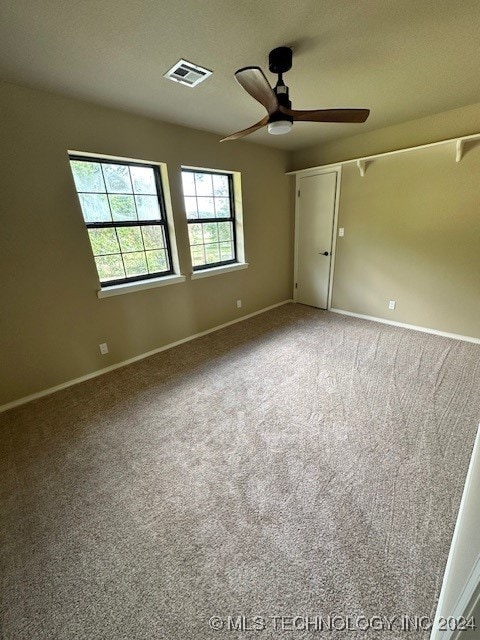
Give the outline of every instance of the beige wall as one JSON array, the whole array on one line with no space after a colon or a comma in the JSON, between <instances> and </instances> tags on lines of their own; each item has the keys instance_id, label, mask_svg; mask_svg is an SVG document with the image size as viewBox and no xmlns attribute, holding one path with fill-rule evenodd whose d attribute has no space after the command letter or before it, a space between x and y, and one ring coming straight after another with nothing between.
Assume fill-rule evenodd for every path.
<instances>
[{"instance_id":1,"label":"beige wall","mask_svg":"<svg viewBox=\"0 0 480 640\"><path fill-rule=\"evenodd\" d=\"M0 254L1 274L0 355L0 405L75 378L231 320L291 297L293 228L290 181L285 175L287 153L244 142L219 144L219 136L192 130L51 94L8 84L0 84L1 140L0 166L1 212ZM168 163L173 208L183 274L191 271L181 187L180 164L238 171L242 172L245 245L249 269L194 281L99 300L96 295L99 284L68 163L67 149L99 153ZM110 355L101 357L97 345L105 341L109 343ZM236 300L243 299L243 308L237 311Z\"/></svg>"},{"instance_id":2,"label":"beige wall","mask_svg":"<svg viewBox=\"0 0 480 640\"><path fill-rule=\"evenodd\" d=\"M338 238L332 306L344 310L458 334L480 338L480 226L479 203L480 149L472 149L459 164L455 163L453 146L437 148L383 158L368 165L365 177L361 178L355 165L345 165L342 177L338 226L345 228L345 237ZM395 311L388 310L388 300L395 300L397 304Z\"/></svg>"},{"instance_id":3,"label":"beige wall","mask_svg":"<svg viewBox=\"0 0 480 640\"><path fill-rule=\"evenodd\" d=\"M339 226L345 228L345 236L338 239L332 304L334 308L463 335L480 338L480 144L470 143L461 162L455 163L455 145L447 145L380 158L368 165L365 177L361 178L355 165L345 165L343 169L339 209ZM378 152L480 131L480 104L348 139L338 140L337 145L293 153L292 166L297 169ZM393 311L388 310L388 300L396 300L397 308Z\"/></svg>"}]
</instances>

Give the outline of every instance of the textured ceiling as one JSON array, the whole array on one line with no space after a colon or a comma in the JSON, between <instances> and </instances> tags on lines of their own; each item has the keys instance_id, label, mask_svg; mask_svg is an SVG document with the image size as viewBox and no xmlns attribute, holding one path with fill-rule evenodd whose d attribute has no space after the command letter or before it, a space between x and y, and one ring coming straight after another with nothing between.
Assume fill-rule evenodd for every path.
<instances>
[{"instance_id":1,"label":"textured ceiling","mask_svg":"<svg viewBox=\"0 0 480 640\"><path fill-rule=\"evenodd\" d=\"M372 112L367 124L342 125L297 123L289 135L274 137L264 131L253 134L248 140L288 149L295 149L377 128L480 101L478 74L480 59L480 1L474 0L247 0L101 0L1 0L0 5L0 79L48 89L223 135L253 124L264 115L263 109L238 86L233 75L235 70L246 65L262 65L272 83L275 79L267 70L268 50L283 44L294 48L294 66L285 77L294 108L369 107ZM213 76L193 90L161 77L180 57L215 71Z\"/></svg>"}]
</instances>

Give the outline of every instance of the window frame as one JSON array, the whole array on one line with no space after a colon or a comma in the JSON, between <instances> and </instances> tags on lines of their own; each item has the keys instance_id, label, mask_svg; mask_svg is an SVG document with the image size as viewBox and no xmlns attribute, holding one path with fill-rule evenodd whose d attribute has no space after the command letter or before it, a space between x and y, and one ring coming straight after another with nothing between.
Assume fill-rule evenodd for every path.
<instances>
[{"instance_id":1,"label":"window frame","mask_svg":"<svg viewBox=\"0 0 480 640\"><path fill-rule=\"evenodd\" d=\"M165 198L165 193L162 181L160 165L151 162L125 159L111 156L92 155L75 152L68 152L69 161L75 161L90 162L100 164L113 164L126 166L147 167L152 169L155 181L156 193L161 217L157 220L115 221L107 222L86 222L79 196L84 193L88 194L97 192L85 192L77 190L72 167L70 167L75 189L79 202L84 223L87 230L91 229L140 227L145 226L160 226L163 230L163 236L165 240L165 249L170 269L159 272L149 273L106 281L101 281L99 273L89 235L90 246L97 271L101 290L120 285L125 285L144 282L148 283L149 280L164 278L175 275L173 255ZM125 264L123 260L124 252L120 251L123 266L126 274ZM132 184L132 196L145 194L135 194ZM112 192L112 195L130 195L124 193L118 194ZM107 190L105 184L105 195L111 194ZM121 250L121 245L117 238Z\"/></svg>"},{"instance_id":2,"label":"window frame","mask_svg":"<svg viewBox=\"0 0 480 640\"><path fill-rule=\"evenodd\" d=\"M185 217L188 224L202 224L224 222L230 222L232 226L232 239L234 258L229 260L206 263L208 264L194 266L191 249L190 234L188 234L188 239L193 275L203 271L240 264L238 247L237 242L237 220L235 203L234 182L234 177L232 173L225 171L182 166L181 169L181 176L184 173L200 173L213 176L218 175L227 177L229 193L228 197L230 208L230 216L220 218L216 217L210 218L189 218L186 211L185 202L185 194L183 190L183 180L182 183L182 191L185 210Z\"/></svg>"}]
</instances>

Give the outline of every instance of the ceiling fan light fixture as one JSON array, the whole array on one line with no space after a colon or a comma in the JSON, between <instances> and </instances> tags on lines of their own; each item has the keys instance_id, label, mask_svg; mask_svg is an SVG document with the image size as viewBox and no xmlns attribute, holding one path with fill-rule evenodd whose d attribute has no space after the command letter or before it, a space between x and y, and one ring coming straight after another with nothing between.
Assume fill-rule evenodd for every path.
<instances>
[{"instance_id":1,"label":"ceiling fan light fixture","mask_svg":"<svg viewBox=\"0 0 480 640\"><path fill-rule=\"evenodd\" d=\"M286 120L276 120L268 124L268 133L274 135L281 135L289 133L292 128L293 122Z\"/></svg>"}]
</instances>

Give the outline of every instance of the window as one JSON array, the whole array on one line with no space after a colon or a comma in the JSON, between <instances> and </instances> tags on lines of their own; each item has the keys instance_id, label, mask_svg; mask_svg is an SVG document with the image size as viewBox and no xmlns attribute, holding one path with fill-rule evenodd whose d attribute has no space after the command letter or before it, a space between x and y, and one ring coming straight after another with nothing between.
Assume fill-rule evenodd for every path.
<instances>
[{"instance_id":1,"label":"window","mask_svg":"<svg viewBox=\"0 0 480 640\"><path fill-rule=\"evenodd\" d=\"M182 175L183 189L193 270L197 271L238 262L237 258L235 212L233 189L233 175L226 173L182 168Z\"/></svg>"},{"instance_id":2,"label":"window","mask_svg":"<svg viewBox=\"0 0 480 640\"><path fill-rule=\"evenodd\" d=\"M171 251L159 165L75 155L70 155L70 163L83 215L87 228L99 277L102 287L166 276L173 273Z\"/></svg>"}]
</instances>

